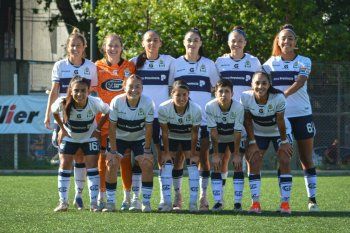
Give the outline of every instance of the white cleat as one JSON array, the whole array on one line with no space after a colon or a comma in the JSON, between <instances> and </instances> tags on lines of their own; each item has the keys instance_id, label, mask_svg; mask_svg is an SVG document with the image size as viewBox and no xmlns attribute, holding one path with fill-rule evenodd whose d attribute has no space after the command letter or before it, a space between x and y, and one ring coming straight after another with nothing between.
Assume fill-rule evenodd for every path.
<instances>
[{"instance_id":1,"label":"white cleat","mask_svg":"<svg viewBox=\"0 0 350 233\"><path fill-rule=\"evenodd\" d=\"M54 209L54 212L64 212L68 210L68 203L64 202L60 202L58 206Z\"/></svg>"},{"instance_id":2,"label":"white cleat","mask_svg":"<svg viewBox=\"0 0 350 233\"><path fill-rule=\"evenodd\" d=\"M131 202L129 210L132 211L138 211L142 209L142 205L139 199L133 199Z\"/></svg>"},{"instance_id":3,"label":"white cleat","mask_svg":"<svg viewBox=\"0 0 350 233\"><path fill-rule=\"evenodd\" d=\"M308 206L309 212L319 212L320 211L318 205L315 203L310 202L309 204L308 202Z\"/></svg>"},{"instance_id":4,"label":"white cleat","mask_svg":"<svg viewBox=\"0 0 350 233\"><path fill-rule=\"evenodd\" d=\"M182 208L182 194L180 193L175 193L174 201L173 206L173 210L181 210Z\"/></svg>"},{"instance_id":5,"label":"white cleat","mask_svg":"<svg viewBox=\"0 0 350 233\"><path fill-rule=\"evenodd\" d=\"M200 205L199 210L202 211L209 211L209 204L206 197L201 197L200 200Z\"/></svg>"},{"instance_id":6,"label":"white cleat","mask_svg":"<svg viewBox=\"0 0 350 233\"><path fill-rule=\"evenodd\" d=\"M105 207L102 211L103 212L115 212L116 210L115 203L107 203Z\"/></svg>"}]
</instances>

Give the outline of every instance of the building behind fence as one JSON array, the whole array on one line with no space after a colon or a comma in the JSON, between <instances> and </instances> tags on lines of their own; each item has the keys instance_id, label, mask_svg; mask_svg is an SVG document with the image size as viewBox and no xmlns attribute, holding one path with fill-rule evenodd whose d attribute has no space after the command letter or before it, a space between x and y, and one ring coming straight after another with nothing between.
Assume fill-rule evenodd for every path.
<instances>
[{"instance_id":1,"label":"building behind fence","mask_svg":"<svg viewBox=\"0 0 350 233\"><path fill-rule=\"evenodd\" d=\"M326 169L329 168L335 169L349 168L350 156L350 63L315 63L308 83L308 88L313 110L314 121L317 129L315 140L314 160L318 167ZM18 135L19 141L18 145L19 163L19 169L53 169L57 165L51 165L50 160L57 152L50 143L51 135L45 134L41 135L29 134ZM50 78L53 62L42 62L26 61L18 63L19 83L19 94L41 95L45 95L45 90L50 88L51 84ZM14 135L6 135L0 134L0 169L13 169L14 159ZM11 95L13 88L12 76L16 71L14 62L1 61L0 66L0 95ZM337 152L338 155L336 164L328 164L323 161L325 151L332 143L337 138L340 143ZM264 169L274 169L278 166L274 151L270 148L264 159ZM296 147L295 147L292 166L294 170L299 168L298 156Z\"/></svg>"}]
</instances>

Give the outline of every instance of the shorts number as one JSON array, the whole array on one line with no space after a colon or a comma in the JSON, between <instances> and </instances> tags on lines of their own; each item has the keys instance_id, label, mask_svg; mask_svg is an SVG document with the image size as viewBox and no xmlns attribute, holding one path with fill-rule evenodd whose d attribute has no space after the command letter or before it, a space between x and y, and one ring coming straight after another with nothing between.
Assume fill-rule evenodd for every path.
<instances>
[{"instance_id":1,"label":"shorts number","mask_svg":"<svg viewBox=\"0 0 350 233\"><path fill-rule=\"evenodd\" d=\"M306 126L308 133L310 133L310 134L314 132L315 126L314 128L314 123L313 122L311 123L307 123Z\"/></svg>"},{"instance_id":2,"label":"shorts number","mask_svg":"<svg viewBox=\"0 0 350 233\"><path fill-rule=\"evenodd\" d=\"M89 150L92 151L97 151L98 149L98 143L96 142L90 142L89 145Z\"/></svg>"}]
</instances>

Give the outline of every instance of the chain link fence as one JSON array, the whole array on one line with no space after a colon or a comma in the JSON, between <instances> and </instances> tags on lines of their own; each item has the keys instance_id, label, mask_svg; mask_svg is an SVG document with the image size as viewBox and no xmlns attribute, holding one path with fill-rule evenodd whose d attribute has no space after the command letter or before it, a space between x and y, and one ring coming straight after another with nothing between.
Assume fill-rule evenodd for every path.
<instances>
[{"instance_id":1,"label":"chain link fence","mask_svg":"<svg viewBox=\"0 0 350 233\"><path fill-rule=\"evenodd\" d=\"M308 83L309 93L313 109L314 120L317 131L314 143L314 153L313 158L316 165L319 169L350 169L350 63L315 63ZM57 164L55 158L57 151L51 144L51 135L45 134L41 135L29 134L18 135L18 169L57 169ZM51 83L50 79L53 63L31 62L20 64L19 77L23 77L19 94L37 93L41 93L50 88ZM0 134L0 146L2 149L0 155L0 169L14 169L14 135L8 135ZM271 146L268 152L264 158L264 169L271 170L277 168L277 158ZM1 90L12 90L13 86L11 79L4 80L3 70L0 70L2 74L0 80ZM295 148L292 160L292 169L300 169L296 145L294 145ZM331 154L328 149L336 138L339 142L338 146L333 149ZM334 162L327 161L326 156L333 156ZM9 70L7 77L11 77L14 71ZM2 95L12 93L0 93ZM1 69L4 69L3 64Z\"/></svg>"}]
</instances>

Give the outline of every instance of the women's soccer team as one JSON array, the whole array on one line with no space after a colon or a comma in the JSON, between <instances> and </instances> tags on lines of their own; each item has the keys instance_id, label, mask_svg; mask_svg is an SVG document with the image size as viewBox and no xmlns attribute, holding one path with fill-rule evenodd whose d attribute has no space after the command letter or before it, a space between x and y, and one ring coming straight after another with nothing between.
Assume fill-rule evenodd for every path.
<instances>
[{"instance_id":1,"label":"women's soccer team","mask_svg":"<svg viewBox=\"0 0 350 233\"><path fill-rule=\"evenodd\" d=\"M230 160L233 166L234 205L226 208L241 212L244 183L244 168L246 163L251 197L251 206L247 212L258 214L262 211L260 199L261 189L261 170L265 153L272 141L278 161L278 181L280 193L279 213L291 214L290 204L292 185L291 162L293 138L296 142L304 175L308 201L308 211L319 211L316 199L317 174L312 160L313 142L315 132L310 101L307 91L307 82L311 69L311 60L296 53L297 36L292 25L286 24L280 28L274 39L272 55L262 66L257 57L244 52L248 37L243 27L235 26L228 35L228 44L230 52L213 61L203 55L203 37L197 28L190 29L184 37L185 54L176 59L169 55L161 54L162 39L155 30L146 31L142 38L143 52L129 61L123 58L123 41L119 35L112 33L104 38L101 49L104 58L94 63L85 58L86 40L76 27L68 37L66 45L67 57L55 63L52 73L52 85L44 122L46 127L54 130L52 141L58 147L60 158L58 177L59 204L53 211L68 211L68 196L72 166L74 163L75 196L72 204L79 210L85 209L82 194L87 179L90 201L90 212L116 212L117 175L120 171L124 195L120 210L150 212L153 184L154 153L157 154L158 177L160 192L158 211L164 212L183 210L182 182L184 163L187 167L189 196L188 207L189 212L206 211L221 211L225 207L224 196ZM208 188L210 182L214 203L209 207ZM54 118L54 128L50 124L51 113Z\"/></svg>"}]
</instances>

